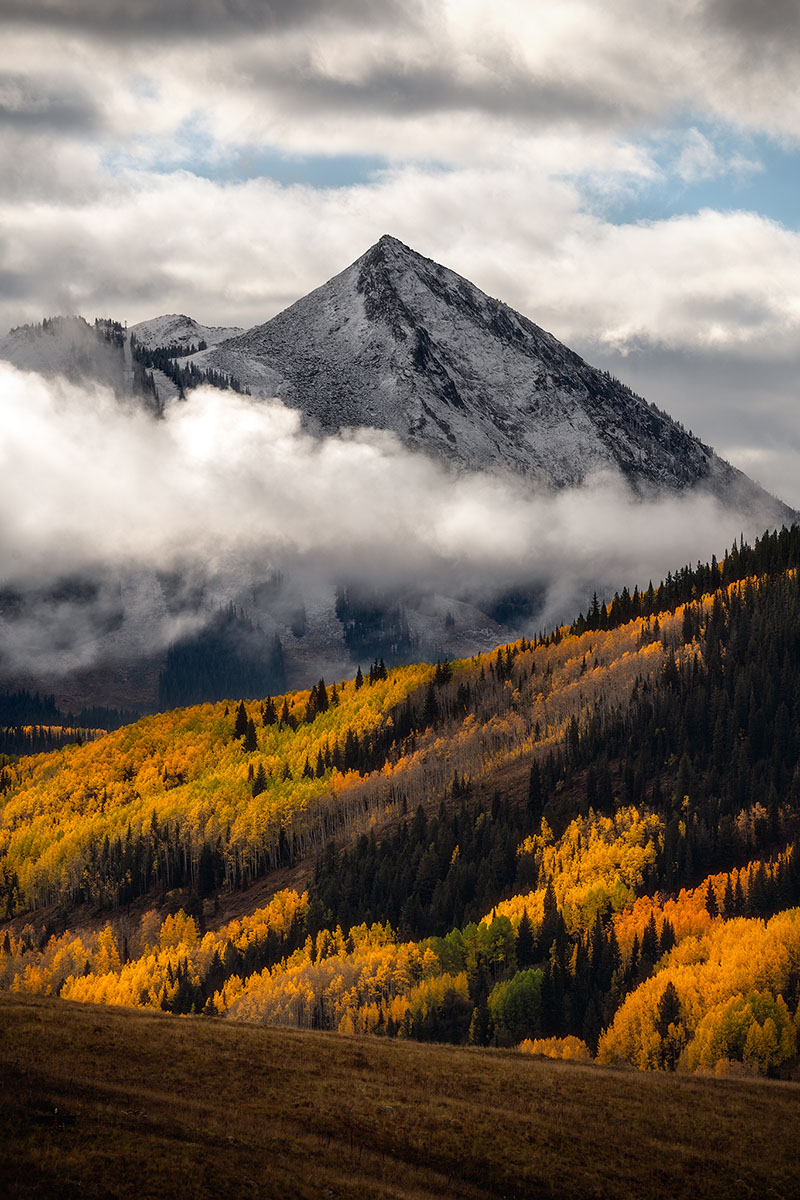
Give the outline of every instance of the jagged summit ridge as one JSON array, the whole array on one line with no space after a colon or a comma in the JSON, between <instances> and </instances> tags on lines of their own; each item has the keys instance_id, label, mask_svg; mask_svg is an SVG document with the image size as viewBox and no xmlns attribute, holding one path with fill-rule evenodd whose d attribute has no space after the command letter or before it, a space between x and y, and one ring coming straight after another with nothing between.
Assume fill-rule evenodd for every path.
<instances>
[{"instance_id":1,"label":"jagged summit ridge","mask_svg":"<svg viewBox=\"0 0 800 1200\"><path fill-rule=\"evenodd\" d=\"M448 461L454 468L520 475L549 489L579 484L598 468L621 472L636 492L676 492L699 486L712 492L733 510L756 513L765 525L795 519L797 515L724 461L698 439L604 371L595 369L546 330L452 271L386 233L350 266L267 322L247 331L202 325L184 314L170 314L131 326L120 345L113 339L98 353L98 337L105 337L103 322L93 333L80 318L16 330L0 341L0 356L25 368L108 382L117 390L136 390L131 348L133 336L144 349L178 348L183 369L198 369L198 377L229 378L257 397L278 397L301 412L307 428L322 435L353 426L390 430L409 448ZM178 393L163 372L155 371L153 389L160 412Z\"/></svg>"},{"instance_id":2,"label":"jagged summit ridge","mask_svg":"<svg viewBox=\"0 0 800 1200\"><path fill-rule=\"evenodd\" d=\"M636 489L680 489L704 482L716 492L743 487L744 478L699 441L608 374L595 369L543 329L453 271L419 254L388 233L341 273L265 323L206 352L205 360L245 381L255 394L276 395L302 411L309 426L329 433L351 425L393 430L406 445L471 469L515 472L555 488L581 482L592 470L605 467L622 471Z\"/></svg>"}]
</instances>

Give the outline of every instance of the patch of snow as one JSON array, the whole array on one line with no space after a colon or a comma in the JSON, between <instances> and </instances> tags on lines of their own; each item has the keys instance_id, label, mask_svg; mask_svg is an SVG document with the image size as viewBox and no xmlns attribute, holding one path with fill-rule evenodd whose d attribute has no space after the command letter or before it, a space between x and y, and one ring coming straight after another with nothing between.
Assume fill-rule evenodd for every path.
<instances>
[{"instance_id":1,"label":"patch of snow","mask_svg":"<svg viewBox=\"0 0 800 1200\"><path fill-rule=\"evenodd\" d=\"M745 479L701 442L606 373L595 369L547 332L454 273L386 236L344 271L267 322L202 352L202 364L232 373L258 397L277 396L302 412L309 429L324 432L363 427L391 430L410 448L447 459L458 468L522 475L547 488L574 486L599 469L621 471L635 490L646 493L703 485L724 498L733 485L740 503ZM748 480L752 503L764 503L765 494Z\"/></svg>"},{"instance_id":2,"label":"patch of snow","mask_svg":"<svg viewBox=\"0 0 800 1200\"><path fill-rule=\"evenodd\" d=\"M202 325L192 318L182 314L169 314L140 322L130 327L128 331L147 349L154 349L166 346L177 345L183 348L193 346L197 347L204 341L209 348L240 334L242 330L238 327L219 327Z\"/></svg>"}]
</instances>

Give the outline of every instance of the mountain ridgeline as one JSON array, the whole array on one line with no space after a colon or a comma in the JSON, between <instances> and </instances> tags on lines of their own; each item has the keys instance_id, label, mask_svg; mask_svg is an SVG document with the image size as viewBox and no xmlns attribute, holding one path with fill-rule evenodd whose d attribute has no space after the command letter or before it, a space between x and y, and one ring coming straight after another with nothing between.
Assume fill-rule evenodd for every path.
<instances>
[{"instance_id":1,"label":"mountain ridgeline","mask_svg":"<svg viewBox=\"0 0 800 1200\"><path fill-rule=\"evenodd\" d=\"M345 270L265 323L249 330L202 325L187 315L166 315L128 327L115 319L52 318L13 330L0 341L0 356L21 368L112 391L125 412L133 399L154 414L154 437L170 437L164 417L192 401L192 388L201 384L250 394L249 405L276 396L300 412L304 428L321 438L353 427L391 432L403 447L445 464L447 473L474 472L513 481L521 497L531 498L535 523L560 489L581 485L598 470L623 479L633 498L714 497L720 507L700 503L698 523L730 513L731 530L752 533L792 520L795 514L713 453L710 448L606 372L595 369L545 330L451 271L386 235ZM562 601L565 578L571 590L607 586L598 566L560 560L549 554L501 568L474 566L461 581L458 550L428 574L409 569L391 582L359 579L357 569L302 576L283 563L281 548L262 547L264 578L253 578L253 564L231 563L217 579L207 562L82 568L51 579L45 564L33 579L4 579L0 592L0 688L56 694L62 709L111 708L142 711L307 685L322 675L342 677L380 657L390 666L487 651L498 642L530 633ZM53 649L28 667L18 650L46 630Z\"/></svg>"},{"instance_id":2,"label":"mountain ridgeline","mask_svg":"<svg viewBox=\"0 0 800 1200\"><path fill-rule=\"evenodd\" d=\"M379 659L354 679L249 701L221 702L160 715L56 754L7 760L0 772L0 904L6 915L0 949L0 987L57 993L66 998L405 1039L519 1047L537 1054L631 1064L646 1069L785 1075L797 1070L800 957L800 526L735 546L722 560L677 572L644 594L623 592L562 628L459 661L390 669Z\"/></svg>"},{"instance_id":3,"label":"mountain ridgeline","mask_svg":"<svg viewBox=\"0 0 800 1200\"><path fill-rule=\"evenodd\" d=\"M386 234L348 268L262 325L246 331L205 326L186 316L162 316L127 327L107 318L90 327L79 318L52 318L37 326L21 326L0 340L0 356L23 368L93 379L99 341L108 359L102 369L116 384L154 395L159 412L187 388L205 383L280 399L300 411L311 430L330 434L351 426L392 430L406 446L469 470L518 474L548 489L576 485L597 469L619 470L635 492L648 495L702 487L739 512L756 509L775 524L795 515L681 426L607 372L594 368L553 336L460 276Z\"/></svg>"},{"instance_id":4,"label":"mountain ridgeline","mask_svg":"<svg viewBox=\"0 0 800 1200\"><path fill-rule=\"evenodd\" d=\"M636 491L681 490L701 485L734 506L765 503L777 513L781 507L681 426L605 372L596 369L527 318L486 294L458 274L420 255L393 237L385 236L350 267L266 323L219 344L197 358L240 377L255 395L276 395L301 411L311 427L330 433L352 425L393 430L405 445L473 470L511 471L551 488L579 484L596 468L619 470Z\"/></svg>"}]
</instances>

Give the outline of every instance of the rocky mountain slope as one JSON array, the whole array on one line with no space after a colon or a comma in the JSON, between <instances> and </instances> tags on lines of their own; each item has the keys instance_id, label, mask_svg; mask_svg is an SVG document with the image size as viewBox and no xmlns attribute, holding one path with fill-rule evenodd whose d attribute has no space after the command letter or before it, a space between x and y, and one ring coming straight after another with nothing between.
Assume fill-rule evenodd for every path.
<instances>
[{"instance_id":1,"label":"rocky mountain slope","mask_svg":"<svg viewBox=\"0 0 800 1200\"><path fill-rule=\"evenodd\" d=\"M199 383L250 392L256 400L276 396L300 411L306 428L322 436L355 427L390 431L403 446L445 462L452 469L510 476L535 492L553 492L580 484L598 470L622 475L636 496L668 498L697 490L719 498L732 530L752 534L798 517L687 431L606 372L598 371L544 330L451 271L386 235L347 269L267 322L248 331L203 325L183 314L168 314L129 327L110 319L54 318L13 330L0 341L0 357L19 367L90 386L111 387L124 407L141 403L161 417ZM276 586L232 569L224 580L211 580L203 563L194 564L191 587L172 584L186 574L185 562L167 572L138 563L123 577L99 563L91 579L81 578L77 590L66 566L56 578L44 562L40 579L0 578L0 685L56 691L65 709L94 704L149 709L158 702L154 683L166 654L152 630L166 619L196 631L232 604L261 628L267 647L280 638L288 685L306 685L321 676L341 677L381 656L389 663L474 653L539 626L550 590L557 590L562 615L608 585L596 561L568 561L563 546L555 560L540 564L531 554L505 579L488 565L466 585L447 578L408 577L385 590L379 580L360 588L356 579L287 576ZM42 674L41 663L11 668L3 649L40 630L55 630L50 668ZM687 558L708 550L708 530L698 527L687 536ZM199 641L181 649L181 663L200 661L210 648L199 632ZM186 689L185 701L211 698L194 691L196 680L182 678L167 690ZM629 583L647 584L647 574L637 565ZM626 531L611 520L614 538L625 546Z\"/></svg>"},{"instance_id":2,"label":"rocky mountain slope","mask_svg":"<svg viewBox=\"0 0 800 1200\"><path fill-rule=\"evenodd\" d=\"M792 520L796 514L714 453L712 449L607 372L595 369L551 334L453 272L386 234L353 264L267 322L248 330L203 325L185 315L168 314L129 327L105 320L92 327L79 318L53 318L39 326L22 326L0 340L0 357L22 368L101 382L136 393L144 376L132 370L132 337L145 352L166 348L179 355L180 365L219 380L232 379L256 397L277 397L301 411L308 428L323 435L356 426L392 431L408 447L446 460L457 468L521 475L536 485L555 489L579 484L596 470L620 471L636 493L677 492L696 487L708 490L738 512L756 512L764 524ZM159 412L179 395L179 389L161 370L151 371L150 396Z\"/></svg>"},{"instance_id":3,"label":"rocky mountain slope","mask_svg":"<svg viewBox=\"0 0 800 1200\"><path fill-rule=\"evenodd\" d=\"M325 433L357 425L392 430L407 445L474 470L512 471L552 488L575 485L596 469L619 469L636 491L679 490L699 484L738 506L771 502L764 492L679 425L617 380L590 365L544 330L452 271L420 255L393 237L385 236L350 267L272 319L199 355L198 360L236 375L257 395L276 395L303 412L310 426Z\"/></svg>"}]
</instances>

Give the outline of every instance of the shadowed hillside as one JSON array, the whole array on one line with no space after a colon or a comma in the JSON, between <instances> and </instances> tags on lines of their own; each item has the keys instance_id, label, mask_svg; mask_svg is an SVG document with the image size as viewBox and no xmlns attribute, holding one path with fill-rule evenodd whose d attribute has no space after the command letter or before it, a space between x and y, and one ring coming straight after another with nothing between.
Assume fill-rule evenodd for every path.
<instances>
[{"instance_id":1,"label":"shadowed hillside","mask_svg":"<svg viewBox=\"0 0 800 1200\"><path fill-rule=\"evenodd\" d=\"M184 1193L200 1199L224 1196L420 1200L548 1197L552 1200L663 1200L719 1200L766 1195L789 1200L800 1188L796 1153L797 1087L644 1075L535 1060L509 1051L470 1051L189 1020L41 999L0 997L0 1062L5 1085L0 1094L0 1122L4 1131L5 1194L12 1200L36 1196L169 1200Z\"/></svg>"},{"instance_id":2,"label":"shadowed hillside","mask_svg":"<svg viewBox=\"0 0 800 1200\"><path fill-rule=\"evenodd\" d=\"M657 1070L796 1076L800 1014L800 581L800 529L733 550L722 562L685 569L644 593L626 591L562 629L470 659L389 670L377 659L364 677L275 698L205 705L149 718L82 746L0 764L0 899L8 923L0 941L0 989L285 1026L476 1046L528 1046L535 1052Z\"/></svg>"}]
</instances>

